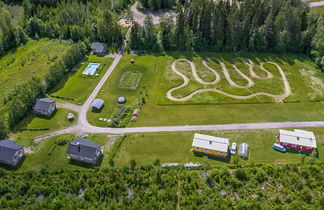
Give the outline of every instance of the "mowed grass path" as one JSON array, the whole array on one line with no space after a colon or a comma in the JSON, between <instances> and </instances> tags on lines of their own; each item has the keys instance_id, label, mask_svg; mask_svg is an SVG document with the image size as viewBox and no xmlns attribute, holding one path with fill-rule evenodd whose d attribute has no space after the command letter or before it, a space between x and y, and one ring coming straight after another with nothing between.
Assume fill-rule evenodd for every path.
<instances>
[{"instance_id":1,"label":"mowed grass path","mask_svg":"<svg viewBox=\"0 0 324 210\"><path fill-rule=\"evenodd\" d=\"M108 57L98 57L94 55L90 55L87 60L87 61L83 63L79 69L75 72L69 75L61 84L56 87L56 91L52 95L71 98L75 99L75 101L67 101L73 103L80 105L84 103L95 87L105 73L107 71L113 60L112 58ZM98 76L92 75L94 76L88 76L82 74L85 69L89 63L101 63L96 73Z\"/></svg>"},{"instance_id":2,"label":"mowed grass path","mask_svg":"<svg viewBox=\"0 0 324 210\"><path fill-rule=\"evenodd\" d=\"M137 122L131 122L128 126L132 127L143 126L184 125L221 124L259 122L307 121L313 121L324 120L324 103L320 101L311 101L315 99L321 99L324 90L322 86L324 76L312 61L303 56L295 55L280 56L270 55L257 55L249 54L250 58L254 56L256 61L260 57L264 59L268 57L278 63L282 62L288 69L291 73L288 79L293 90L292 98L295 103L261 103L257 98L254 103L246 104L230 103L224 100L224 104L220 104L204 103L207 95L197 95L197 99L201 100L201 104L169 103L161 104L161 100L166 100L165 91L171 85L163 79L173 60L184 57L181 53L172 53L173 56L154 56L156 55L143 56L125 55L109 78L97 97L105 100L105 106L100 113L94 113L89 110L88 119L91 124L99 126L106 127L108 123L100 122L98 119L102 117L109 119L117 105L116 99L120 96L126 96L127 100L126 105L136 108L144 97L146 104L140 107L142 111ZM123 74L128 71L142 72L142 76L137 89L133 91L118 88L119 81ZM207 99L216 100L220 100L225 99L216 94L211 93ZM240 56L245 57L249 55L242 55L220 54L227 58ZM129 64L132 57L135 61L135 65ZM184 53L188 59L191 54ZM217 57L219 54L215 53L212 56ZM271 91L272 86L266 88ZM202 69L201 65L198 66Z\"/></svg>"},{"instance_id":3,"label":"mowed grass path","mask_svg":"<svg viewBox=\"0 0 324 210\"><path fill-rule=\"evenodd\" d=\"M133 158L138 164L152 163L154 160L159 159L163 163L180 163L197 162L202 164L207 163L211 165L233 164L234 157L230 157L226 159L218 158L209 158L206 156L195 156L191 150L192 140L195 132L179 132L175 133L155 133L135 134L127 135L122 144L114 160L115 164L119 166L128 165ZM229 138L230 143L236 142L238 147L239 144L244 142L249 144L249 156L248 160L240 159L239 164L258 163L277 163L298 162L302 159L300 154L287 152L283 154L272 149L272 145L276 142L276 135L279 131L275 129L273 130L240 130L211 132L198 132L200 133ZM319 160L324 161L324 128L308 128L309 130L314 131L317 137L318 141L317 145L319 150ZM309 156L306 156L305 161L309 161Z\"/></svg>"},{"instance_id":4,"label":"mowed grass path","mask_svg":"<svg viewBox=\"0 0 324 210\"><path fill-rule=\"evenodd\" d=\"M38 41L33 40L29 41L26 45L19 47L15 50L8 53L0 59L0 90L6 90L10 89L16 85L24 81L33 77L41 77L47 73L49 67L52 63L66 52L71 46L66 42L54 41L46 39L42 39ZM2 93L4 92L0 93L0 101Z\"/></svg>"}]
</instances>

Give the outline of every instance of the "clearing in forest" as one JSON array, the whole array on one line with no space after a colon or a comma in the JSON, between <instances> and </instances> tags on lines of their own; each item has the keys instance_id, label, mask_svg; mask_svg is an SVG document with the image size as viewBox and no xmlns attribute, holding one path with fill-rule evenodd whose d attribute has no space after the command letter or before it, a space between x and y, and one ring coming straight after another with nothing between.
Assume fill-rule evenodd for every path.
<instances>
[{"instance_id":1,"label":"clearing in forest","mask_svg":"<svg viewBox=\"0 0 324 210\"><path fill-rule=\"evenodd\" d=\"M54 41L47 39L43 39L38 41L33 40L28 42L27 44L16 49L8 53L0 59L0 90L9 90L14 87L18 84L34 77L41 77L47 73L50 66L59 58L72 46L67 43L69 42L58 41ZM5 93L3 91L0 95L0 100L2 99L1 95Z\"/></svg>"}]
</instances>

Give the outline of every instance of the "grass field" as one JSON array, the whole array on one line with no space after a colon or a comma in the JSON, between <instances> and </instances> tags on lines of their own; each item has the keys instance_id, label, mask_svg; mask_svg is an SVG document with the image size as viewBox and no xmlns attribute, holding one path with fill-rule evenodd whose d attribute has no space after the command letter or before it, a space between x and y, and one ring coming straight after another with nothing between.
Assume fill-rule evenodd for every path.
<instances>
[{"instance_id":1,"label":"grass field","mask_svg":"<svg viewBox=\"0 0 324 210\"><path fill-rule=\"evenodd\" d=\"M110 119L117 104L116 100L120 96L125 96L127 99L126 105L134 108L139 107L144 97L146 103L140 107L142 111L137 122L131 122L129 126L149 126L172 125L222 124L235 123L262 122L299 121L324 120L324 103L321 101L314 101L314 99L322 99L323 88L317 84L322 84L323 75L311 60L306 57L297 55L269 56L271 55L254 55L256 60L259 57L267 58L267 56L286 67L291 73L290 80L290 85L293 91L292 96L294 103L262 103L258 101L248 104L229 103L219 104L207 103L193 104L177 102L167 102L165 92L170 85L164 79L165 72L168 71L172 60L182 58L173 53L174 57L170 55L162 56L156 55L144 56L125 55L120 62L97 96L105 100L105 106L100 113L88 112L88 119L91 124L99 126L106 127L108 124L97 120L101 117ZM141 72L142 76L138 88L134 91L119 89L118 86L120 79L126 71L132 71ZM253 54L234 55L253 58ZM132 57L137 62L133 65L129 63ZM216 101L219 96L212 94ZM270 91L272 86L266 87Z\"/></svg>"},{"instance_id":2,"label":"grass field","mask_svg":"<svg viewBox=\"0 0 324 210\"><path fill-rule=\"evenodd\" d=\"M25 45L20 47L15 50L8 53L0 59L0 90L10 89L22 81L27 80L25 78L40 77L46 74L50 65L57 59L61 56L69 49L70 45L59 41L54 41L46 39L42 39L38 41L34 40L30 41ZM0 101L2 97L0 93Z\"/></svg>"},{"instance_id":3,"label":"grass field","mask_svg":"<svg viewBox=\"0 0 324 210\"><path fill-rule=\"evenodd\" d=\"M215 88L229 94L237 96L246 96L254 93L263 92L278 95L284 94L284 85L280 74L277 68L273 64L265 63L263 67L273 74L273 78L262 80L251 77L248 69L248 65L244 64L241 60L234 58L241 57L251 60L254 64L254 68L257 75L264 76L264 72L260 70L259 63L270 61L279 64L283 70L288 80L292 92L289 97L285 98L283 102L299 102L304 100L315 101L324 100L324 82L323 78L324 74L317 69L312 62L306 59L302 56L292 55L288 55L280 56L268 54L241 54L237 55L229 54L219 54L203 53L201 54L191 53L173 54L169 54L174 57L187 59L193 62L197 69L197 75L207 82L213 81L215 77L212 72L202 65L202 61L206 60L208 65L220 74L220 82L215 85L204 85L197 82L193 77L189 64L184 62L178 63L175 68L190 79L189 85L173 92L173 96L177 98L181 98L188 95L196 90L210 88ZM170 67L167 67L164 72L159 95L159 104L205 104L209 103L216 104L241 103L274 103L274 98L266 96L260 96L247 99L237 99L213 92L206 92L197 94L187 101L183 102L174 102L165 97L165 93L170 89L183 83L183 79L172 71ZM247 76L252 80L255 84L249 88L237 88L230 85L225 78L220 65L217 61L210 58L219 58L225 64L231 78L236 83L242 86L247 85L247 81L234 70L232 64L234 64Z\"/></svg>"},{"instance_id":4,"label":"grass field","mask_svg":"<svg viewBox=\"0 0 324 210\"><path fill-rule=\"evenodd\" d=\"M314 7L310 8L311 12L317 14L321 14L319 15L324 14L324 6L320 6L318 7Z\"/></svg>"},{"instance_id":5,"label":"grass field","mask_svg":"<svg viewBox=\"0 0 324 210\"><path fill-rule=\"evenodd\" d=\"M76 101L68 101L79 105L83 104L95 87L105 73L107 71L113 60L112 58L108 57L98 57L94 55L90 55L86 61L81 66L77 71L72 73L61 82L55 89L52 94L52 95L70 98L74 98ZM99 68L95 73L100 75L96 76L88 76L82 74L84 70L90 62L95 63L99 63L101 64Z\"/></svg>"},{"instance_id":6,"label":"grass field","mask_svg":"<svg viewBox=\"0 0 324 210\"><path fill-rule=\"evenodd\" d=\"M76 169L93 168L94 166L86 164L75 162L70 162L66 153L67 148L69 143L75 138L75 134L67 134L47 139L35 146L33 153L27 154L25 159L21 164L20 170L38 170L46 167L50 169ZM90 135L85 137L93 141L93 142L101 144L105 155L110 151L112 138L105 135ZM104 156L100 165L102 167L108 166L108 158ZM58 145L57 142L61 140L67 140L68 143L64 145Z\"/></svg>"},{"instance_id":7,"label":"grass field","mask_svg":"<svg viewBox=\"0 0 324 210\"><path fill-rule=\"evenodd\" d=\"M17 125L13 132L9 135L10 139L14 140L18 143L25 146L29 146L35 143L33 142L34 138L40 135L54 131L66 127L70 126L76 123L77 119L77 113L74 112L69 110L62 109L58 109L54 115L50 118L38 116L36 116L32 114L24 119L21 123ZM19 130L22 128L37 129L49 128L51 130L37 131L23 131ZM76 118L72 121L68 121L66 117L69 112L72 112Z\"/></svg>"},{"instance_id":8,"label":"grass field","mask_svg":"<svg viewBox=\"0 0 324 210\"><path fill-rule=\"evenodd\" d=\"M233 156L226 159L218 158L209 158L206 156L195 156L191 150L192 140L195 132L179 132L177 133L158 133L136 134L127 135L122 144L114 160L115 164L119 166L128 164L133 159L139 164L151 163L158 158L163 163L185 163L190 162L207 163L211 165L219 165L228 163L233 164ZM240 159L239 163L244 165L250 163L276 163L299 162L301 161L301 155L297 153L289 153L291 152L281 153L272 149L272 145L276 142L276 135L279 130L254 130L234 131L204 132L199 132L201 133L224 137L230 139L230 143L235 142L239 145L239 144L244 142L249 144L249 156L248 160ZM314 131L317 137L317 144L319 151L319 160L324 161L324 128L312 128L308 130ZM310 157L306 156L305 161L308 161Z\"/></svg>"}]
</instances>

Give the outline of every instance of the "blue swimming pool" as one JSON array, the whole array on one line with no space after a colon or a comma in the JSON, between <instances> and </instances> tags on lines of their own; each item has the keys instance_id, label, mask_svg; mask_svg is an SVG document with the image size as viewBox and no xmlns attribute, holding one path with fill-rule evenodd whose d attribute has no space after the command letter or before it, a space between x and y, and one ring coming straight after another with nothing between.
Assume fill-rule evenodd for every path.
<instances>
[{"instance_id":1,"label":"blue swimming pool","mask_svg":"<svg viewBox=\"0 0 324 210\"><path fill-rule=\"evenodd\" d=\"M82 74L87 75L94 75L97 69L99 68L100 64L96 63L89 63L89 64L83 72Z\"/></svg>"}]
</instances>

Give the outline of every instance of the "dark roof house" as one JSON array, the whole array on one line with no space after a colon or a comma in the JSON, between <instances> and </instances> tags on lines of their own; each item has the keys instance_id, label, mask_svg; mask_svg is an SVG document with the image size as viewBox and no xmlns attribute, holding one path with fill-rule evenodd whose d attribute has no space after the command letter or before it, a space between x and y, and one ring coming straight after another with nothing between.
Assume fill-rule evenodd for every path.
<instances>
[{"instance_id":1,"label":"dark roof house","mask_svg":"<svg viewBox=\"0 0 324 210\"><path fill-rule=\"evenodd\" d=\"M75 139L70 143L66 152L71 160L75 160L93 164L96 164L98 160L102 155L101 146L100 144L94 143L87 139L79 138Z\"/></svg>"},{"instance_id":2,"label":"dark roof house","mask_svg":"<svg viewBox=\"0 0 324 210\"><path fill-rule=\"evenodd\" d=\"M104 56L106 52L107 48L107 45L104 43L97 42L93 42L91 46L91 51L92 49L93 54L95 54L99 56Z\"/></svg>"},{"instance_id":3,"label":"dark roof house","mask_svg":"<svg viewBox=\"0 0 324 210\"><path fill-rule=\"evenodd\" d=\"M39 98L41 99L37 99L36 103L33 108L34 112L37 114L48 116L50 116L55 112L56 108L56 104L54 100L47 98Z\"/></svg>"},{"instance_id":4,"label":"dark roof house","mask_svg":"<svg viewBox=\"0 0 324 210\"><path fill-rule=\"evenodd\" d=\"M16 141L8 140L0 140L0 163L6 164L9 165L16 166L24 156L25 154L24 150L22 145L19 145L14 142Z\"/></svg>"},{"instance_id":5,"label":"dark roof house","mask_svg":"<svg viewBox=\"0 0 324 210\"><path fill-rule=\"evenodd\" d=\"M91 107L94 109L99 110L103 107L104 101L105 100L100 99L96 99L92 102Z\"/></svg>"}]
</instances>

